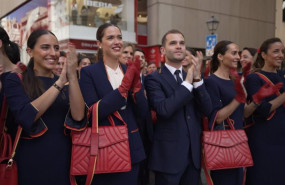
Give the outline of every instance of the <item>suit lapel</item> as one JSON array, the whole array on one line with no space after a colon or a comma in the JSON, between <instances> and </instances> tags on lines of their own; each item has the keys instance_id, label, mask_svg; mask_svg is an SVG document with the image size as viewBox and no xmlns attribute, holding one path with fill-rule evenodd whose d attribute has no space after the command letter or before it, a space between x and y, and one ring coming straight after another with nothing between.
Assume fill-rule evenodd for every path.
<instances>
[{"instance_id":1,"label":"suit lapel","mask_svg":"<svg viewBox=\"0 0 285 185\"><path fill-rule=\"evenodd\" d=\"M165 67L162 67L161 71L161 75L164 80L174 89L176 89L178 85L178 84L172 73L166 68L168 67L163 66Z\"/></svg>"}]
</instances>

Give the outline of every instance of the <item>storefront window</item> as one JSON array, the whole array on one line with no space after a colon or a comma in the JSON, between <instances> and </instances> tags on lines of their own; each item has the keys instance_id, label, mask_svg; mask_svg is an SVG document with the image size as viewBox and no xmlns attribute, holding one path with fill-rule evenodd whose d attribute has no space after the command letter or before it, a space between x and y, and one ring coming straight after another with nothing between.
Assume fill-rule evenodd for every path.
<instances>
[{"instance_id":1,"label":"storefront window","mask_svg":"<svg viewBox=\"0 0 285 185\"><path fill-rule=\"evenodd\" d=\"M70 24L77 25L94 27L98 27L103 24L106 23L111 23L118 26L123 30L128 30L127 24L128 20L127 19L127 15L128 1L126 0L111 0L113 1L107 0L96 1L88 0L69 0L70 5L69 8Z\"/></svg>"},{"instance_id":2,"label":"storefront window","mask_svg":"<svg viewBox=\"0 0 285 185\"><path fill-rule=\"evenodd\" d=\"M18 43L22 49L21 55L22 61L27 62L28 57L25 51L28 37L35 29L47 29L53 32L57 37L60 44L61 50L67 50L67 42L74 42L78 52L89 53L96 53L97 49L96 38L96 31L99 26L105 23L111 23L116 25L121 28L124 40L130 42L135 42L135 31L134 27L135 19L134 12L135 10L134 5L134 1L126 0L101 0L97 1L89 0L32 0L0 20L1 25L8 33L12 40Z\"/></svg>"}]
</instances>

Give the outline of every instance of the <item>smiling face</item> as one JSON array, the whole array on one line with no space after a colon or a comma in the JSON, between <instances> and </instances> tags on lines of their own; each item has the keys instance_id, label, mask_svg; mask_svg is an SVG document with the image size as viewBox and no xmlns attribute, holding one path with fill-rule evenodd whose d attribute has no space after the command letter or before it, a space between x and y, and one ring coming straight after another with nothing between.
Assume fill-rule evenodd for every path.
<instances>
[{"instance_id":1,"label":"smiling face","mask_svg":"<svg viewBox=\"0 0 285 185\"><path fill-rule=\"evenodd\" d=\"M61 73L65 62L66 61L66 57L62 56L60 57L59 58L59 59L55 66L54 71L53 69L54 74L58 75L59 77Z\"/></svg>"},{"instance_id":2,"label":"smiling face","mask_svg":"<svg viewBox=\"0 0 285 185\"><path fill-rule=\"evenodd\" d=\"M242 51L241 56L240 62L243 69L245 67L247 63L253 63L253 57L248 50L247 51L246 49Z\"/></svg>"},{"instance_id":3,"label":"smiling face","mask_svg":"<svg viewBox=\"0 0 285 185\"><path fill-rule=\"evenodd\" d=\"M182 35L178 33L171 33L166 36L165 44L166 45L161 47L161 53L165 55L166 61L168 63L181 63L181 62L185 57L185 49L186 51L185 43L183 35Z\"/></svg>"},{"instance_id":4,"label":"smiling face","mask_svg":"<svg viewBox=\"0 0 285 185\"><path fill-rule=\"evenodd\" d=\"M238 53L239 51L239 49L237 45L233 43L232 43L227 46L227 50L224 55L220 54L218 54L219 62L220 60L220 65L221 67L230 68L237 68L238 63L240 59L240 57Z\"/></svg>"},{"instance_id":5,"label":"smiling face","mask_svg":"<svg viewBox=\"0 0 285 185\"><path fill-rule=\"evenodd\" d=\"M102 42L98 41L99 48L100 47L101 47L103 51L103 56L114 58L118 58L121 56L122 44L123 44L121 31L115 26L110 26L105 29L104 34L102 38Z\"/></svg>"},{"instance_id":6,"label":"smiling face","mask_svg":"<svg viewBox=\"0 0 285 185\"><path fill-rule=\"evenodd\" d=\"M182 66L186 68L191 66L192 64L192 57L191 53L187 50L186 51L186 55L183 61L182 62Z\"/></svg>"},{"instance_id":7,"label":"smiling face","mask_svg":"<svg viewBox=\"0 0 285 185\"><path fill-rule=\"evenodd\" d=\"M284 45L280 42L276 42L271 44L270 43L269 49L268 47L267 53L261 52L262 56L265 62L265 65L269 66L273 68L277 68L281 67L281 65L284 59Z\"/></svg>"},{"instance_id":8,"label":"smiling face","mask_svg":"<svg viewBox=\"0 0 285 185\"><path fill-rule=\"evenodd\" d=\"M50 34L44 34L38 38L35 44L33 49L29 48L28 47L27 51L30 57L33 57L34 61L34 67L35 71L40 72L52 72L52 71L57 63L60 55L59 48L59 44L57 39L54 35Z\"/></svg>"}]
</instances>

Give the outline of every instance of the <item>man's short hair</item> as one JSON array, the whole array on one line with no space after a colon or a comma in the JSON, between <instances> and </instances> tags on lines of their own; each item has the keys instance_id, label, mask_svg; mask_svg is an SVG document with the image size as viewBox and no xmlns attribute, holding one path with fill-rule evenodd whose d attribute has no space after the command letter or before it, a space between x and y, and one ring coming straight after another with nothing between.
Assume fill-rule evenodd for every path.
<instances>
[{"instance_id":1,"label":"man's short hair","mask_svg":"<svg viewBox=\"0 0 285 185\"><path fill-rule=\"evenodd\" d=\"M135 48L134 54L136 51L142 52L144 55L145 57L145 52L140 48Z\"/></svg>"},{"instance_id":2,"label":"man's short hair","mask_svg":"<svg viewBox=\"0 0 285 185\"><path fill-rule=\"evenodd\" d=\"M164 45L165 47L166 38L168 34L180 34L184 37L183 33L178 30L174 29L170 30L164 34L164 37L163 35L161 42L163 47Z\"/></svg>"}]
</instances>

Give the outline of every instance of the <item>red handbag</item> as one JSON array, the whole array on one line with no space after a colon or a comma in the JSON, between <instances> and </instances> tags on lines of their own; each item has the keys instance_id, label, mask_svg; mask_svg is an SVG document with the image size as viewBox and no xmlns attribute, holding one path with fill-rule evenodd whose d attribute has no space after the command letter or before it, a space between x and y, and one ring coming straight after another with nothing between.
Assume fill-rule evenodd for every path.
<instances>
[{"instance_id":1,"label":"red handbag","mask_svg":"<svg viewBox=\"0 0 285 185\"><path fill-rule=\"evenodd\" d=\"M22 128L21 126L18 126L18 128L14 143L12 149L12 142L11 138L9 134L5 132L5 123L8 109L7 107L6 98L4 97L2 105L1 115L0 126L0 178L0 184L7 185L18 185L18 172L16 162L13 160L18 142L21 134Z\"/></svg>"},{"instance_id":2,"label":"red handbag","mask_svg":"<svg viewBox=\"0 0 285 185\"><path fill-rule=\"evenodd\" d=\"M92 127L87 127L84 131L80 132L74 132L73 130L71 134L72 138L72 143L71 166L70 170L71 180L71 184L75 184L74 175L87 175L86 184L87 185L91 184L93 176L93 174L105 173L126 172L131 170L131 162L129 146L127 125L118 112L114 112L113 115L117 118L122 121L123 125L115 125L114 121L111 116L107 116L112 126L98 126L98 108L99 102L95 103L88 111L92 112Z\"/></svg>"},{"instance_id":3,"label":"red handbag","mask_svg":"<svg viewBox=\"0 0 285 185\"><path fill-rule=\"evenodd\" d=\"M204 151L203 152L205 165L207 170L212 170L227 169L244 167L253 166L253 162L250 150L248 144L248 140L246 134L244 130L235 130L235 129L230 119L227 119L228 124L231 129L227 130L213 130L214 122L212 126L211 131L203 131L203 135L202 142Z\"/></svg>"}]
</instances>

